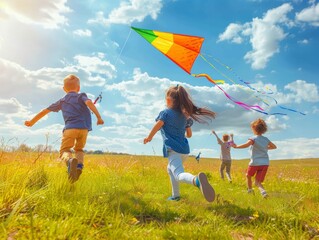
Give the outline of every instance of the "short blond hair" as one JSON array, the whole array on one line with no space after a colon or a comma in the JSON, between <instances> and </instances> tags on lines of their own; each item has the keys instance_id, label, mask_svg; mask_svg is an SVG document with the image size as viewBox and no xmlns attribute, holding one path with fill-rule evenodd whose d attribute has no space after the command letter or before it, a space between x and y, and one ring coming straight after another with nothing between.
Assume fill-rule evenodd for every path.
<instances>
[{"instance_id":1,"label":"short blond hair","mask_svg":"<svg viewBox=\"0 0 319 240\"><path fill-rule=\"evenodd\" d=\"M68 76L64 78L64 89L67 91L77 90L77 88L80 84L80 79L76 76L72 74L68 75Z\"/></svg>"}]
</instances>

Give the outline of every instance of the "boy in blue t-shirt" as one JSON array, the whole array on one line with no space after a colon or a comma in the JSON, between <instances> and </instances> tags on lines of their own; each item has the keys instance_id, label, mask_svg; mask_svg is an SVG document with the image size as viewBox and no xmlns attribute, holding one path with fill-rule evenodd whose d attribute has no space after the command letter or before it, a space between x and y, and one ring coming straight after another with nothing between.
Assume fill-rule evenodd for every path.
<instances>
[{"instance_id":1,"label":"boy in blue t-shirt","mask_svg":"<svg viewBox=\"0 0 319 240\"><path fill-rule=\"evenodd\" d=\"M61 109L65 124L60 150L60 158L66 162L68 167L69 179L72 183L78 180L82 172L83 167L84 153L83 149L86 143L88 132L92 130L91 115L90 110L97 116L97 125L104 124L104 122L95 106L85 93L79 93L80 89L80 81L78 77L74 75L68 75L64 80L64 84L63 88L66 94L63 98L52 104L47 108L41 111L29 121L25 121L25 126L31 127L39 120L52 111L57 113ZM72 154L71 149L74 148L75 154L75 158L72 158Z\"/></svg>"}]
</instances>

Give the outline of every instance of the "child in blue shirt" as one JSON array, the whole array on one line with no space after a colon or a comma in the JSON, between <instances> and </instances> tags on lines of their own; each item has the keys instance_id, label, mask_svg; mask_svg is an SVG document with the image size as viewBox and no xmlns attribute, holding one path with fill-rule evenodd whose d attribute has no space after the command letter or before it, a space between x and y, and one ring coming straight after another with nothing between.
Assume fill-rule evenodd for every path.
<instances>
[{"instance_id":1,"label":"child in blue shirt","mask_svg":"<svg viewBox=\"0 0 319 240\"><path fill-rule=\"evenodd\" d=\"M64 84L63 88L66 93L66 95L55 103L51 104L48 108L44 109L29 121L25 121L25 126L31 127L39 120L52 111L57 112L61 110L65 122L65 126L63 130L63 135L60 150L60 159L64 160L67 163L70 183L72 183L78 180L82 172L83 166L84 154L83 150L85 146L88 132L92 130L91 115L90 110L97 116L97 125L104 124L104 122L95 106L85 93L79 93L80 89L80 79L74 75L68 75L64 80ZM75 154L75 158L72 158L72 154L71 149L74 148Z\"/></svg>"},{"instance_id":2,"label":"child in blue shirt","mask_svg":"<svg viewBox=\"0 0 319 240\"><path fill-rule=\"evenodd\" d=\"M267 125L264 120L259 118L251 123L251 128L254 135L253 137L249 138L247 142L243 144L239 145L234 144L233 147L236 148L246 148L251 146L251 156L249 164L246 175L247 179L248 193L253 193L252 184L252 177L255 176L255 185L260 189L261 195L265 198L268 196L262 184L265 178L269 165L269 161L268 150L277 149L276 145L270 141L267 137L262 135L267 131Z\"/></svg>"},{"instance_id":3,"label":"child in blue shirt","mask_svg":"<svg viewBox=\"0 0 319 240\"><path fill-rule=\"evenodd\" d=\"M168 165L167 169L170 177L172 188L172 196L167 199L176 201L180 200L179 182L191 184L198 187L207 201L212 202L215 197L215 192L213 188L209 183L205 174L201 172L196 176L186 172L184 172L183 161L187 158L190 151L187 138L192 137L192 132L191 127L193 123L193 119L200 123L205 122L200 118L203 116L210 118L215 118L215 113L205 108L199 108L193 104L193 103L185 89L181 86L177 85L176 87L170 87L166 93L166 101L167 109L161 111L156 119L156 122L149 134L144 140L144 144L150 142L155 134L160 130L163 138L163 155L168 158Z\"/></svg>"}]
</instances>

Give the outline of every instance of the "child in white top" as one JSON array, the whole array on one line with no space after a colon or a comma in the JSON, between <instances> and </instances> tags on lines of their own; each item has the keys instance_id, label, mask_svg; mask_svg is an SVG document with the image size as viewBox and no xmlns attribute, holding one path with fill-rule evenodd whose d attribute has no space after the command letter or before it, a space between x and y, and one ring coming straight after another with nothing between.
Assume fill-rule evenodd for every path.
<instances>
[{"instance_id":1,"label":"child in white top","mask_svg":"<svg viewBox=\"0 0 319 240\"><path fill-rule=\"evenodd\" d=\"M231 167L231 163L232 161L230 151L233 144L233 134L227 135L229 134L224 134L223 136L223 140L220 139L214 130L212 130L212 133L216 136L218 144L219 144L221 149L220 158L221 162L220 171L220 175L223 180L224 178L224 170L226 167L226 174L227 178L230 183L232 182L231 174L230 173ZM229 138L230 136L230 140L229 142Z\"/></svg>"},{"instance_id":2,"label":"child in white top","mask_svg":"<svg viewBox=\"0 0 319 240\"><path fill-rule=\"evenodd\" d=\"M252 184L252 178L255 174L255 184L259 189L263 197L267 197L268 196L262 184L266 175L269 164L268 150L277 149L276 145L270 141L267 137L261 135L267 131L267 125L264 120L259 118L251 123L251 128L254 135L253 137L249 138L247 142L243 144L239 145L234 144L233 148L246 148L251 146L251 156L249 164L246 175L247 179L248 193L253 193Z\"/></svg>"}]
</instances>

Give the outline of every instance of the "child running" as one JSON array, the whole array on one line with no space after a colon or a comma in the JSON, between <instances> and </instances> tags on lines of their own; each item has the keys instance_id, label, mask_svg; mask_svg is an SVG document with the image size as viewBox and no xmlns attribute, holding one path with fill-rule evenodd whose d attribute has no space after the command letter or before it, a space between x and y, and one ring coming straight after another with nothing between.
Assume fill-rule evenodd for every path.
<instances>
[{"instance_id":1,"label":"child running","mask_svg":"<svg viewBox=\"0 0 319 240\"><path fill-rule=\"evenodd\" d=\"M91 115L90 110L97 116L97 125L105 124L104 122L95 106L85 93L79 93L80 89L80 79L74 75L68 75L64 80L64 84L63 88L66 93L66 95L55 103L51 104L48 108L44 109L29 121L25 121L25 126L31 127L39 120L52 111L55 112L62 111L63 117L65 122L65 126L63 130L63 135L60 150L60 159L66 162L68 169L69 179L72 184L79 179L83 169L84 152L83 150L85 146L88 132L92 130ZM72 154L71 149L74 148L75 154L75 158L72 158Z\"/></svg>"},{"instance_id":2,"label":"child running","mask_svg":"<svg viewBox=\"0 0 319 240\"><path fill-rule=\"evenodd\" d=\"M213 188L209 183L206 174L201 172L196 177L190 173L184 172L183 161L185 161L189 154L190 150L187 138L192 137L192 132L191 127L193 123L193 119L200 123L204 122L201 116L209 118L215 118L215 113L207 109L195 106L186 90L182 86L178 85L168 89L166 93L166 102L167 108L159 113L154 126L147 137L144 140L144 144L150 142L155 134L160 130L163 138L163 156L168 158L168 164L167 168L172 187L172 196L167 199L175 201L180 200L180 195L179 182L182 182L193 185L199 188L207 201L210 202L214 201L215 196L215 192Z\"/></svg>"},{"instance_id":3,"label":"child running","mask_svg":"<svg viewBox=\"0 0 319 240\"><path fill-rule=\"evenodd\" d=\"M270 141L267 137L262 135L267 131L267 125L264 120L259 118L251 123L251 128L254 136L250 138L246 143L239 145L234 144L233 148L246 148L251 146L251 157L247 171L246 175L247 179L248 193L254 193L252 186L252 178L255 174L255 184L260 190L261 194L264 198L268 197L267 193L264 188L262 184L265 178L269 164L268 150L277 149L276 145Z\"/></svg>"},{"instance_id":4,"label":"child running","mask_svg":"<svg viewBox=\"0 0 319 240\"><path fill-rule=\"evenodd\" d=\"M222 138L223 140L220 139L214 130L212 130L212 133L216 136L218 144L219 144L221 149L220 158L221 162L220 171L220 175L223 180L224 180L224 170L226 167L226 174L227 178L230 183L232 182L231 173L230 175L231 167L231 162L232 162L230 150L233 145L233 134L227 135L229 134L224 134ZM230 137L230 142L229 139L229 135Z\"/></svg>"}]
</instances>

